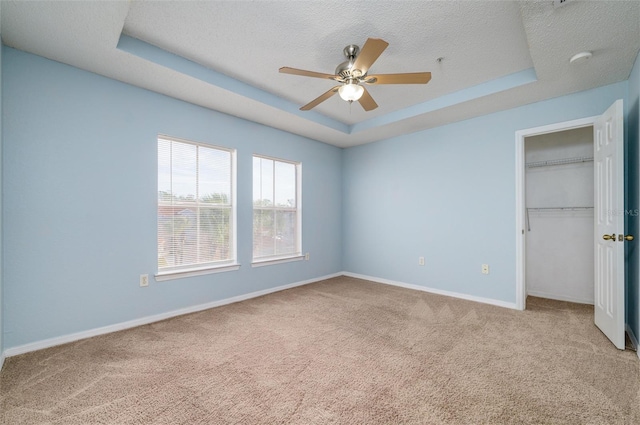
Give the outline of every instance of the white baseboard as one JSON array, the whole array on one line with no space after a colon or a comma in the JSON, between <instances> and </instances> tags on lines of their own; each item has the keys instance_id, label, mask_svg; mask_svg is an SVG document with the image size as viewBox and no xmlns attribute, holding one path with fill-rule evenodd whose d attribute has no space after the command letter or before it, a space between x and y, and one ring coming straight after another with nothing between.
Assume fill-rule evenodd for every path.
<instances>
[{"instance_id":1,"label":"white baseboard","mask_svg":"<svg viewBox=\"0 0 640 425\"><path fill-rule=\"evenodd\" d=\"M0 353L0 371L1 373L4 364L5 358L5 352L1 352L3 353Z\"/></svg>"},{"instance_id":2,"label":"white baseboard","mask_svg":"<svg viewBox=\"0 0 640 425\"><path fill-rule=\"evenodd\" d=\"M356 278L367 280L374 282L416 290L426 292L472 301L512 309L517 309L515 301L512 303L503 301L454 292L412 284L400 282L364 275L348 272L343 272L343 275Z\"/></svg>"},{"instance_id":3,"label":"white baseboard","mask_svg":"<svg viewBox=\"0 0 640 425\"><path fill-rule=\"evenodd\" d=\"M543 298L569 302L583 304L594 305L594 300L589 300L581 299L569 296L560 295L542 292L533 290L533 291L527 289L527 295L531 295L531 296Z\"/></svg>"},{"instance_id":4,"label":"white baseboard","mask_svg":"<svg viewBox=\"0 0 640 425\"><path fill-rule=\"evenodd\" d=\"M192 313L234 303L304 285L336 277L342 276L343 272L328 275L263 290L237 296L225 299L197 305L128 321L75 333L52 338L9 348L3 353L2 360L6 357L14 356L92 337L136 327L168 319L174 317Z\"/></svg>"}]
</instances>

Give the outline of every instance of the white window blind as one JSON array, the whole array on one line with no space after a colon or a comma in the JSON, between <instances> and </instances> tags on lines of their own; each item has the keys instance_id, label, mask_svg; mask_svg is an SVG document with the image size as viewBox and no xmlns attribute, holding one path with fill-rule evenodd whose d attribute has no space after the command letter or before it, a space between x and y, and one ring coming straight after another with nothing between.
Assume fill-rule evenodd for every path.
<instances>
[{"instance_id":1,"label":"white window blind","mask_svg":"<svg viewBox=\"0 0 640 425\"><path fill-rule=\"evenodd\" d=\"M234 151L160 136L158 142L158 272L178 272L211 268L235 263L235 221L233 204L234 158Z\"/></svg>"},{"instance_id":2,"label":"white window blind","mask_svg":"<svg viewBox=\"0 0 640 425\"><path fill-rule=\"evenodd\" d=\"M265 261L301 255L301 220L300 197L300 176L301 164L259 156L253 156L253 261Z\"/></svg>"}]
</instances>

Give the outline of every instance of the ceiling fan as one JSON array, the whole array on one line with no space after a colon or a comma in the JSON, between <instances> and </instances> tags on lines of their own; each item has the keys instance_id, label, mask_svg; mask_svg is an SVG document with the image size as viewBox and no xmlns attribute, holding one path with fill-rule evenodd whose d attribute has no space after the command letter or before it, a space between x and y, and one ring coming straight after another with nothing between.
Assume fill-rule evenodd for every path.
<instances>
[{"instance_id":1,"label":"ceiling fan","mask_svg":"<svg viewBox=\"0 0 640 425\"><path fill-rule=\"evenodd\" d=\"M279 72L289 74L333 80L342 84L332 88L312 101L300 108L304 111L309 110L338 93L342 99L349 102L358 101L366 112L379 107L363 85L390 84L427 84L431 78L431 73L427 72L368 75L369 68L389 45L385 40L374 38L368 38L361 50L358 45L349 45L344 48L343 53L348 59L336 68L334 75L286 67L279 68Z\"/></svg>"}]
</instances>

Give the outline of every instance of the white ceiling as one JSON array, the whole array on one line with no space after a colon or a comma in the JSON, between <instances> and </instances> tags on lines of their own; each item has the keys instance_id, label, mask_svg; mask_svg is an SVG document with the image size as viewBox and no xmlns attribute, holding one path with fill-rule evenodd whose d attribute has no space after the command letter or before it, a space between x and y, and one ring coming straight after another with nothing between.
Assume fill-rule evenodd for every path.
<instances>
[{"instance_id":1,"label":"white ceiling","mask_svg":"<svg viewBox=\"0 0 640 425\"><path fill-rule=\"evenodd\" d=\"M640 47L640 1L570 1L556 8L553 1L227 1L1 1L1 38L6 45L186 101L342 147L371 142L627 79ZM431 71L432 79L428 85L396 85L368 86L380 108L367 113L356 103L350 105L335 96L308 113L297 109L334 86L336 82L277 73L282 65L331 74L343 59L342 48L349 44L363 45L367 37L382 38L391 44L371 68L371 73L386 73ZM584 50L593 51L593 59L581 65L569 65L570 56Z\"/></svg>"}]
</instances>

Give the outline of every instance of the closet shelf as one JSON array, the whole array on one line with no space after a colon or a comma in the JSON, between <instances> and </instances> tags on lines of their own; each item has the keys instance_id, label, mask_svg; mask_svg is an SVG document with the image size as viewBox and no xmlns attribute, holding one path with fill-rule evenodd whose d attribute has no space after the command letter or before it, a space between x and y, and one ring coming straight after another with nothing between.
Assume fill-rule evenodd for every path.
<instances>
[{"instance_id":1,"label":"closet shelf","mask_svg":"<svg viewBox=\"0 0 640 425\"><path fill-rule=\"evenodd\" d=\"M550 166L563 165L576 163L593 162L594 158L592 157L577 157L573 158L570 158L542 161L526 163L526 168L532 168Z\"/></svg>"},{"instance_id":2,"label":"closet shelf","mask_svg":"<svg viewBox=\"0 0 640 425\"><path fill-rule=\"evenodd\" d=\"M593 206L576 206L574 207L527 207L528 212L529 211L539 211L560 210L576 211L583 210L590 210L594 208Z\"/></svg>"},{"instance_id":3,"label":"closet shelf","mask_svg":"<svg viewBox=\"0 0 640 425\"><path fill-rule=\"evenodd\" d=\"M575 206L573 207L526 207L526 220L527 230L531 232L531 225L529 215L530 212L549 211L581 211L592 210L595 208L592 206Z\"/></svg>"}]
</instances>

